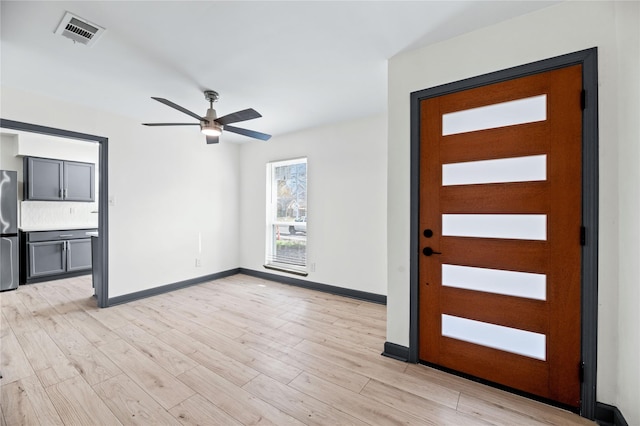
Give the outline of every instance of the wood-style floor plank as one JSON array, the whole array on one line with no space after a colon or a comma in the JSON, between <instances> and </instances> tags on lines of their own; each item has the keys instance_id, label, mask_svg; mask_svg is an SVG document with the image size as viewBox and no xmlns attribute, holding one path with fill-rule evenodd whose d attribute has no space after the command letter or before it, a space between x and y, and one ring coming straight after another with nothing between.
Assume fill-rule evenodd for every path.
<instances>
[{"instance_id":1,"label":"wood-style floor plank","mask_svg":"<svg viewBox=\"0 0 640 426\"><path fill-rule=\"evenodd\" d=\"M244 425L297 425L302 424L292 417L284 413L277 408L254 396L245 390L232 384L232 383L203 367L197 367L179 376L180 380Z\"/></svg>"},{"instance_id":2,"label":"wood-style floor plank","mask_svg":"<svg viewBox=\"0 0 640 426\"><path fill-rule=\"evenodd\" d=\"M222 377L239 386L243 385L259 374L259 372L244 364L210 347L189 335L175 331L160 334L159 338L179 350L190 358Z\"/></svg>"},{"instance_id":3,"label":"wood-style floor plank","mask_svg":"<svg viewBox=\"0 0 640 426\"><path fill-rule=\"evenodd\" d=\"M350 391L306 373L302 373L295 380L290 383L290 386L297 390L317 399L329 405L338 410L357 418L366 423L378 425L396 425L400 424L409 425L424 425L424 420L394 408L379 403L362 395Z\"/></svg>"},{"instance_id":4,"label":"wood-style floor plank","mask_svg":"<svg viewBox=\"0 0 640 426\"><path fill-rule=\"evenodd\" d=\"M58 414L45 390L36 376L33 375L4 385L0 389L0 403L4 418L4 422L8 425L63 425L64 423Z\"/></svg>"},{"instance_id":5,"label":"wood-style floor plank","mask_svg":"<svg viewBox=\"0 0 640 426\"><path fill-rule=\"evenodd\" d=\"M124 373L94 386L93 388L97 394L111 410L122 424L127 425L180 425L179 421L174 417L128 377Z\"/></svg>"},{"instance_id":6,"label":"wood-style floor plank","mask_svg":"<svg viewBox=\"0 0 640 426\"><path fill-rule=\"evenodd\" d=\"M242 387L247 391L276 407L305 424L312 425L348 425L365 426L366 424L356 418L342 412L334 409L330 406L306 394L279 382L264 375L260 375Z\"/></svg>"},{"instance_id":7,"label":"wood-style floor plank","mask_svg":"<svg viewBox=\"0 0 640 426\"><path fill-rule=\"evenodd\" d=\"M171 346L133 324L129 324L114 331L146 356L162 367L171 374L176 376L188 370L197 366L198 364Z\"/></svg>"},{"instance_id":8,"label":"wood-style floor plank","mask_svg":"<svg viewBox=\"0 0 640 426\"><path fill-rule=\"evenodd\" d=\"M199 330L190 335L210 347L210 348L215 349L228 356L235 359L256 370L284 383L287 383L300 374L301 370L295 367L285 363L274 357L256 350L247 345L244 345L210 330Z\"/></svg>"},{"instance_id":9,"label":"wood-style floor plank","mask_svg":"<svg viewBox=\"0 0 640 426\"><path fill-rule=\"evenodd\" d=\"M97 424L112 425L119 425L121 424L111 411L89 385L85 382L83 378L77 376L66 381L47 387L46 391L60 417L65 425L93 425Z\"/></svg>"},{"instance_id":10,"label":"wood-style floor plank","mask_svg":"<svg viewBox=\"0 0 640 426\"><path fill-rule=\"evenodd\" d=\"M258 350L269 354L276 355L278 359L301 370L306 371L328 381L356 392L359 392L370 379L366 376L359 374L318 357L301 352L291 347L287 347L252 333L248 333L236 339L243 344L251 346Z\"/></svg>"},{"instance_id":11,"label":"wood-style floor plank","mask_svg":"<svg viewBox=\"0 0 640 426\"><path fill-rule=\"evenodd\" d=\"M418 364L408 364L406 373L413 376L420 382L437 384L458 391L463 395L470 396L505 409L521 413L525 416L530 416L551 425L593 425L594 423L575 414L540 402L522 397L502 390L478 383Z\"/></svg>"},{"instance_id":12,"label":"wood-style floor plank","mask_svg":"<svg viewBox=\"0 0 640 426\"><path fill-rule=\"evenodd\" d=\"M69 360L50 337L44 330L38 330L16 336L25 354L29 357L29 361L35 372L45 388L78 375L78 373ZM28 356L32 354L36 354L39 356Z\"/></svg>"},{"instance_id":13,"label":"wood-style floor plank","mask_svg":"<svg viewBox=\"0 0 640 426\"><path fill-rule=\"evenodd\" d=\"M176 316L172 310L172 314L169 318L166 314L169 307L162 308L149 304L144 301L139 301L134 309L141 314L134 323L151 334L156 335L174 330L177 330L188 334L198 329L199 325L191 321L184 319L177 315Z\"/></svg>"},{"instance_id":14,"label":"wood-style floor plank","mask_svg":"<svg viewBox=\"0 0 640 426\"><path fill-rule=\"evenodd\" d=\"M11 327L14 333L21 334L26 332L35 331L41 327L36 320L33 314L22 302L15 292L4 292L0 298L0 309L3 317L5 317L3 322L7 327Z\"/></svg>"},{"instance_id":15,"label":"wood-style floor plank","mask_svg":"<svg viewBox=\"0 0 640 426\"><path fill-rule=\"evenodd\" d=\"M421 397L412 393L405 391L384 383L371 379L363 389L360 394L380 403L410 414L422 419L425 424L440 425L486 425L485 421L461 413L457 410Z\"/></svg>"},{"instance_id":16,"label":"wood-style floor plank","mask_svg":"<svg viewBox=\"0 0 640 426\"><path fill-rule=\"evenodd\" d=\"M199 394L196 394L168 411L182 424L191 426L212 425L241 426L242 424Z\"/></svg>"},{"instance_id":17,"label":"wood-style floor plank","mask_svg":"<svg viewBox=\"0 0 640 426\"><path fill-rule=\"evenodd\" d=\"M4 385L29 376L33 375L34 371L28 359L14 333L9 329L1 335L0 356L0 371L3 377L0 381L1 384Z\"/></svg>"},{"instance_id":18,"label":"wood-style floor plank","mask_svg":"<svg viewBox=\"0 0 640 426\"><path fill-rule=\"evenodd\" d=\"M101 351L93 345L89 345L81 348L75 348L73 352L66 353L72 365L85 380L88 384L93 385L118 375L123 371Z\"/></svg>"},{"instance_id":19,"label":"wood-style floor plank","mask_svg":"<svg viewBox=\"0 0 640 426\"><path fill-rule=\"evenodd\" d=\"M417 379L413 376L404 373L404 369L398 371L395 367L396 363L389 358L365 359L346 351L342 351L312 342L305 341L295 347L303 352L317 355L359 373L406 391L451 408L456 408L460 393L445 386L426 381ZM405 367L406 369L406 364L398 364Z\"/></svg>"},{"instance_id":20,"label":"wood-style floor plank","mask_svg":"<svg viewBox=\"0 0 640 426\"><path fill-rule=\"evenodd\" d=\"M88 312L94 313L95 307L93 309L76 311L67 313L65 317L73 327L79 331L89 342L96 346L100 346L119 339L119 336Z\"/></svg>"},{"instance_id":21,"label":"wood-style floor plank","mask_svg":"<svg viewBox=\"0 0 640 426\"><path fill-rule=\"evenodd\" d=\"M186 386L165 370L158 364L151 360L145 355L123 340L119 340L106 345L101 346L100 350L106 355L131 378L166 409L168 409L190 397L196 392Z\"/></svg>"},{"instance_id":22,"label":"wood-style floor plank","mask_svg":"<svg viewBox=\"0 0 640 426\"><path fill-rule=\"evenodd\" d=\"M386 306L237 274L230 277L104 309L97 309L89 275L30 285L0 294L0 378L0 426L29 425L116 425L120 424L245 425L464 425L582 425L595 424L572 413L420 365L403 363L380 355L386 338Z\"/></svg>"}]
</instances>

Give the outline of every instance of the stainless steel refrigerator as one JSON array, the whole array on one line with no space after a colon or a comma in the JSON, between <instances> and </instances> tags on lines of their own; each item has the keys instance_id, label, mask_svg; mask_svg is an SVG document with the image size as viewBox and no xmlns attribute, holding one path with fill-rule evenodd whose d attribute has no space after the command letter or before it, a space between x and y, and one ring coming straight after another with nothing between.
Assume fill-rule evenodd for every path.
<instances>
[{"instance_id":1,"label":"stainless steel refrigerator","mask_svg":"<svg viewBox=\"0 0 640 426\"><path fill-rule=\"evenodd\" d=\"M19 254L18 244L17 185L17 171L0 170L0 291L11 290L17 288L19 283L19 262L18 258Z\"/></svg>"}]
</instances>

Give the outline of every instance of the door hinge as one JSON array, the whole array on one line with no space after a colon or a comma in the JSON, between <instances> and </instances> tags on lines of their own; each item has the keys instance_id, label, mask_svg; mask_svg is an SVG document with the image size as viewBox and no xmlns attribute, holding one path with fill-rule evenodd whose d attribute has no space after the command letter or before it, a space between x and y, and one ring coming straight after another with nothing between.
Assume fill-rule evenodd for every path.
<instances>
[{"instance_id":1,"label":"door hinge","mask_svg":"<svg viewBox=\"0 0 640 426\"><path fill-rule=\"evenodd\" d=\"M586 90L582 90L581 93L581 98L580 100L581 104L581 108L582 110L586 109L587 105L587 94Z\"/></svg>"},{"instance_id":2,"label":"door hinge","mask_svg":"<svg viewBox=\"0 0 640 426\"><path fill-rule=\"evenodd\" d=\"M584 381L584 375L585 365L584 361L581 361L579 364L579 379L580 383L583 383Z\"/></svg>"},{"instance_id":3,"label":"door hinge","mask_svg":"<svg viewBox=\"0 0 640 426\"><path fill-rule=\"evenodd\" d=\"M580 244L581 246L585 246L586 244L586 228L583 226L581 226L580 229Z\"/></svg>"}]
</instances>

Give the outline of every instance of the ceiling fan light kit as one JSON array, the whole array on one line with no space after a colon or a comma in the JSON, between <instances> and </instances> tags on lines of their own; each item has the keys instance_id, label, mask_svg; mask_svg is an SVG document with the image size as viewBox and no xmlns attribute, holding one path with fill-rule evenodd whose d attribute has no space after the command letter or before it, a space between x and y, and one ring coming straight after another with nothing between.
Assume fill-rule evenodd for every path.
<instances>
[{"instance_id":1,"label":"ceiling fan light kit","mask_svg":"<svg viewBox=\"0 0 640 426\"><path fill-rule=\"evenodd\" d=\"M226 124L249 120L261 117L261 114L251 108L229 114L222 117L218 118L215 110L212 105L219 97L218 93L212 90L208 90L203 93L210 104L205 116L202 117L197 114L182 107L166 99L157 97L151 98L177 110L199 120L199 123L143 123L143 125L150 126L170 126L199 125L203 134L206 135L206 140L207 144L214 144L220 142L218 137L225 130L242 135L266 141L270 139L271 135L246 129L229 126Z\"/></svg>"},{"instance_id":2,"label":"ceiling fan light kit","mask_svg":"<svg viewBox=\"0 0 640 426\"><path fill-rule=\"evenodd\" d=\"M220 136L222 133L222 127L220 126L205 124L201 124L201 132L206 135L211 136Z\"/></svg>"}]
</instances>

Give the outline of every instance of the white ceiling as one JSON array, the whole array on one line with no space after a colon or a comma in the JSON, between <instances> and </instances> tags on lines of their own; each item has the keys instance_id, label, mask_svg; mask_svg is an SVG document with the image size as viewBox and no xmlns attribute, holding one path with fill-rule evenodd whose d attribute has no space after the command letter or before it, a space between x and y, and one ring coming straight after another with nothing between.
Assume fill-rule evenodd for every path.
<instances>
[{"instance_id":1,"label":"white ceiling","mask_svg":"<svg viewBox=\"0 0 640 426\"><path fill-rule=\"evenodd\" d=\"M151 96L164 97L203 116L208 105L202 93L206 88L218 91L222 97L215 107L219 116L251 106L264 116L239 126L273 134L282 134L319 125L372 115L386 111L387 60L398 53L430 44L551 5L558 1L283 1L227 1L74 1L66 2L2 1L1 6L1 84L131 117L139 122L191 122L192 118L152 100ZM53 34L66 10L108 29L95 45L88 47ZM247 141L243 136L224 136L227 140Z\"/></svg>"}]
</instances>

